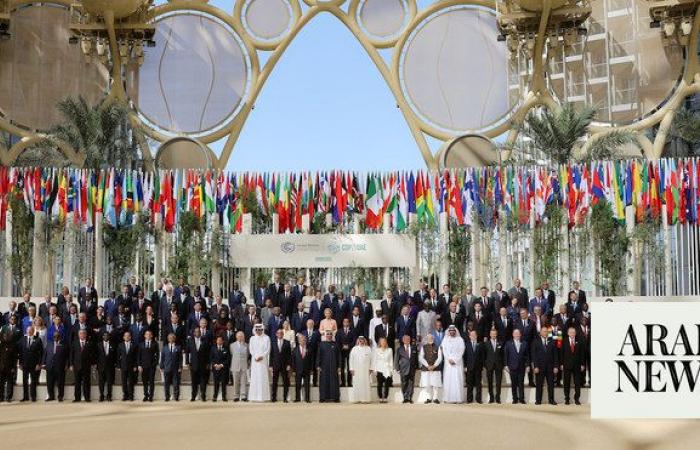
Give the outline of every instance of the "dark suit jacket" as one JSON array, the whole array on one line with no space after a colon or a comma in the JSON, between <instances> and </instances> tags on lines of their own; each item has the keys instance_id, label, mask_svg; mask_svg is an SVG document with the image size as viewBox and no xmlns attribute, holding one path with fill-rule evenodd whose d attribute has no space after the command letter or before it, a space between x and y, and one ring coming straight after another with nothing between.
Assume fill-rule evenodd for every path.
<instances>
[{"instance_id":1,"label":"dark suit jacket","mask_svg":"<svg viewBox=\"0 0 700 450\"><path fill-rule=\"evenodd\" d=\"M393 347L394 342L395 338L395 334L394 330L392 326L386 323L388 334L384 329L384 323L378 324L375 328L374 335L375 343L378 344L381 338L386 338L388 342L389 346Z\"/></svg>"},{"instance_id":2,"label":"dark suit jacket","mask_svg":"<svg viewBox=\"0 0 700 450\"><path fill-rule=\"evenodd\" d=\"M281 349L278 345L278 339L275 337L271 339L270 355L269 364L273 370L285 370L287 366L291 366L291 347L289 342L283 339Z\"/></svg>"},{"instance_id":3,"label":"dark suit jacket","mask_svg":"<svg viewBox=\"0 0 700 450\"><path fill-rule=\"evenodd\" d=\"M109 353L107 354L105 353L104 344L101 340L97 345L97 364L98 370L109 369L116 367L118 358L117 350L114 345L110 341L109 346Z\"/></svg>"},{"instance_id":4,"label":"dark suit jacket","mask_svg":"<svg viewBox=\"0 0 700 450\"><path fill-rule=\"evenodd\" d=\"M185 325L178 325L177 329L173 330L172 323L168 323L163 329L163 335L161 340L166 343L167 339L167 336L171 333L175 334L176 338L176 344L181 346L184 345L187 336L191 333L192 329L187 329Z\"/></svg>"},{"instance_id":5,"label":"dark suit jacket","mask_svg":"<svg viewBox=\"0 0 700 450\"><path fill-rule=\"evenodd\" d=\"M212 367L216 364L222 364L225 366L222 370L226 370L230 365L231 358L230 351L227 345L223 345L222 349L223 350L219 351L216 345L212 345L210 352L210 364Z\"/></svg>"},{"instance_id":6,"label":"dark suit jacket","mask_svg":"<svg viewBox=\"0 0 700 450\"><path fill-rule=\"evenodd\" d=\"M349 352L352 348L354 346L356 337L351 327L348 328L348 333L345 333L345 329L341 326L338 330L336 336L336 341L341 352Z\"/></svg>"},{"instance_id":7,"label":"dark suit jacket","mask_svg":"<svg viewBox=\"0 0 700 450\"><path fill-rule=\"evenodd\" d=\"M81 349L80 341L77 337L71 344L70 349L69 365L73 367L74 370L78 370L89 369L94 363L94 348L90 340L88 339L83 349Z\"/></svg>"},{"instance_id":8,"label":"dark suit jacket","mask_svg":"<svg viewBox=\"0 0 700 450\"><path fill-rule=\"evenodd\" d=\"M354 334L355 338L362 336L367 337L367 334L365 322L362 316L358 316L357 324L355 325L353 315L350 318L350 327Z\"/></svg>"},{"instance_id":9,"label":"dark suit jacket","mask_svg":"<svg viewBox=\"0 0 700 450\"><path fill-rule=\"evenodd\" d=\"M151 340L150 348L146 348L146 341L140 343L138 349L138 353L137 360L138 366L142 367L146 369L156 368L158 364L159 358L159 348L158 344L155 340Z\"/></svg>"},{"instance_id":10,"label":"dark suit jacket","mask_svg":"<svg viewBox=\"0 0 700 450\"><path fill-rule=\"evenodd\" d=\"M27 306L23 300L22 302L20 302L17 308L18 316L19 314L18 319L22 319L23 318L29 314L28 311L30 307L36 307L35 303L30 301L28 305ZM18 323L20 323L20 320L18 320ZM21 330L24 332L27 330Z\"/></svg>"},{"instance_id":11,"label":"dark suit jacket","mask_svg":"<svg viewBox=\"0 0 700 450\"><path fill-rule=\"evenodd\" d=\"M386 300L382 300L380 304L380 308L382 312L387 318L388 323L393 326L397 317L400 315L401 306L398 300L391 302L391 306Z\"/></svg>"},{"instance_id":12,"label":"dark suit jacket","mask_svg":"<svg viewBox=\"0 0 700 450\"><path fill-rule=\"evenodd\" d=\"M138 347L132 340L130 343L128 354L126 351L126 346L124 342L120 343L118 350L118 365L122 372L129 371L133 371L137 367Z\"/></svg>"},{"instance_id":13,"label":"dark suit jacket","mask_svg":"<svg viewBox=\"0 0 700 450\"><path fill-rule=\"evenodd\" d=\"M395 369L399 372L401 376L406 376L412 374L418 367L418 351L414 345L410 345L410 357L402 343L397 347L394 362Z\"/></svg>"},{"instance_id":14,"label":"dark suit jacket","mask_svg":"<svg viewBox=\"0 0 700 450\"><path fill-rule=\"evenodd\" d=\"M504 289L500 293L497 291L493 291L491 294L491 298L494 303L495 316L498 314L498 310L502 307L507 307L510 303L510 298L508 294Z\"/></svg>"},{"instance_id":15,"label":"dark suit jacket","mask_svg":"<svg viewBox=\"0 0 700 450\"><path fill-rule=\"evenodd\" d=\"M190 366L192 370L200 370L208 368L210 361L210 355L211 347L207 341L203 339L200 342L199 352L197 351L194 337L189 337L187 342L186 353L186 363Z\"/></svg>"},{"instance_id":16,"label":"dark suit jacket","mask_svg":"<svg viewBox=\"0 0 700 450\"><path fill-rule=\"evenodd\" d=\"M586 348L585 343L577 337L575 340L574 350L572 354L569 337L565 336L562 342L560 366L561 364L565 370L580 370L580 366L584 365Z\"/></svg>"},{"instance_id":17,"label":"dark suit jacket","mask_svg":"<svg viewBox=\"0 0 700 450\"><path fill-rule=\"evenodd\" d=\"M506 315L506 322L505 327L502 320L500 315L493 320L493 325L496 329L498 333L498 338L500 342L506 342L512 338L512 330L513 328L511 319Z\"/></svg>"},{"instance_id":18,"label":"dark suit jacket","mask_svg":"<svg viewBox=\"0 0 700 450\"><path fill-rule=\"evenodd\" d=\"M302 315L300 318L298 310L291 315L291 326L297 334L302 331L306 328L306 323L310 317L308 313L302 313Z\"/></svg>"},{"instance_id":19,"label":"dark suit jacket","mask_svg":"<svg viewBox=\"0 0 700 450\"><path fill-rule=\"evenodd\" d=\"M490 316L482 313L478 322L476 318L476 313L472 313L468 319L473 323L473 327L477 334L478 340L481 341L488 336L488 333L491 327L491 323Z\"/></svg>"},{"instance_id":20,"label":"dark suit jacket","mask_svg":"<svg viewBox=\"0 0 700 450\"><path fill-rule=\"evenodd\" d=\"M311 352L315 355L318 349L319 344L321 340L320 334L316 329L310 334L307 329L303 329L302 333L306 338L307 346Z\"/></svg>"},{"instance_id":21,"label":"dark suit jacket","mask_svg":"<svg viewBox=\"0 0 700 450\"><path fill-rule=\"evenodd\" d=\"M160 355L160 367L163 371L168 373L176 371L182 367L182 351L180 346L176 344L173 351L171 352L169 343L163 343L163 349Z\"/></svg>"},{"instance_id":22,"label":"dark suit jacket","mask_svg":"<svg viewBox=\"0 0 700 450\"><path fill-rule=\"evenodd\" d=\"M403 316L400 315L396 317L395 322L396 331L396 335L400 340L405 335L409 335L412 339L415 338L415 322L409 314L406 321Z\"/></svg>"},{"instance_id":23,"label":"dark suit jacket","mask_svg":"<svg viewBox=\"0 0 700 450\"><path fill-rule=\"evenodd\" d=\"M40 338L36 336L32 338L31 342L28 342L26 337L23 337L20 342L19 363L22 368L28 370L35 370L37 365L41 366L43 357L43 344Z\"/></svg>"},{"instance_id":24,"label":"dark suit jacket","mask_svg":"<svg viewBox=\"0 0 700 450\"><path fill-rule=\"evenodd\" d=\"M280 298L284 291L284 286L281 282L277 285L271 283L267 289L267 296L272 300L273 306L280 306Z\"/></svg>"},{"instance_id":25,"label":"dark suit jacket","mask_svg":"<svg viewBox=\"0 0 700 450\"><path fill-rule=\"evenodd\" d=\"M254 299L255 305L259 308L264 306L265 299L268 297L268 290L265 288L256 287L254 294Z\"/></svg>"},{"instance_id":26,"label":"dark suit jacket","mask_svg":"<svg viewBox=\"0 0 700 450\"><path fill-rule=\"evenodd\" d=\"M449 311L444 312L441 318L442 325L445 330L451 325L455 325L455 326L461 333L463 329L464 321L464 317L463 313L459 312L455 313L455 319L453 322L450 311Z\"/></svg>"},{"instance_id":27,"label":"dark suit jacket","mask_svg":"<svg viewBox=\"0 0 700 450\"><path fill-rule=\"evenodd\" d=\"M304 375L309 374L315 369L314 362L313 353L307 344L306 352L304 358L301 357L300 346L295 347L292 357L292 364L294 372L299 375Z\"/></svg>"},{"instance_id":28,"label":"dark suit jacket","mask_svg":"<svg viewBox=\"0 0 700 450\"><path fill-rule=\"evenodd\" d=\"M506 343L505 350L505 363L509 370L514 371L524 370L528 362L528 350L527 345L524 341L520 340L520 352L516 351L515 341L511 340Z\"/></svg>"},{"instance_id":29,"label":"dark suit jacket","mask_svg":"<svg viewBox=\"0 0 700 450\"><path fill-rule=\"evenodd\" d=\"M525 326L523 326L522 320L523 319L519 318L514 322L513 329L519 329L521 332L521 339L528 344L530 342L537 332L535 322L528 318Z\"/></svg>"},{"instance_id":30,"label":"dark suit jacket","mask_svg":"<svg viewBox=\"0 0 700 450\"><path fill-rule=\"evenodd\" d=\"M550 339L547 340L547 344L546 346L542 343L542 339L540 337L536 337L532 342L530 348L530 360L534 367L542 371L551 371L559 366L559 352L554 341Z\"/></svg>"},{"instance_id":31,"label":"dark suit jacket","mask_svg":"<svg viewBox=\"0 0 700 450\"><path fill-rule=\"evenodd\" d=\"M483 366L483 362L484 358L483 351L484 353L483 343L478 340L476 342L476 350L473 349L471 341L468 338L465 343L464 361L464 365L465 369L479 371Z\"/></svg>"},{"instance_id":32,"label":"dark suit jacket","mask_svg":"<svg viewBox=\"0 0 700 450\"><path fill-rule=\"evenodd\" d=\"M501 370L504 366L504 347L501 341L497 339L496 348L494 349L490 339L482 343L483 349L484 363L484 367L488 370Z\"/></svg>"},{"instance_id":33,"label":"dark suit jacket","mask_svg":"<svg viewBox=\"0 0 700 450\"><path fill-rule=\"evenodd\" d=\"M67 367L69 351L65 344L59 342L59 344L54 352L54 342L49 342L44 350L42 363L48 372L55 368L62 371L65 371Z\"/></svg>"}]
</instances>

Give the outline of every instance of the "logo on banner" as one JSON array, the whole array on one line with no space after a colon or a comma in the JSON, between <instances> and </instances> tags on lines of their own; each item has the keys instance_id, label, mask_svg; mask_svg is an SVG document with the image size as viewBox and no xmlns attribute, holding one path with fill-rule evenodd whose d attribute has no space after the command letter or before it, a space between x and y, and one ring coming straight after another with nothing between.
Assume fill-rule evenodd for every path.
<instances>
[{"instance_id":1,"label":"logo on banner","mask_svg":"<svg viewBox=\"0 0 700 450\"><path fill-rule=\"evenodd\" d=\"M287 254L292 253L296 250L296 245L293 243L288 241L283 243L279 246L282 252Z\"/></svg>"}]
</instances>

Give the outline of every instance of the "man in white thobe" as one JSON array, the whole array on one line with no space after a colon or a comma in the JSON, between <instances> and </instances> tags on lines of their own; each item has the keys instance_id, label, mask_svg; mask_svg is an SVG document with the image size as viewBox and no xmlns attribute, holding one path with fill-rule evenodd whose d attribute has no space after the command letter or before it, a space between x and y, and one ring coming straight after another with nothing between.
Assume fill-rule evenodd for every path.
<instances>
[{"instance_id":1,"label":"man in white thobe","mask_svg":"<svg viewBox=\"0 0 700 450\"><path fill-rule=\"evenodd\" d=\"M464 381L463 356L465 349L465 343L461 337L457 332L457 328L453 325L448 326L448 334L443 340L441 345L444 363L443 376L443 401L449 403L462 403L464 400Z\"/></svg>"},{"instance_id":2,"label":"man in white thobe","mask_svg":"<svg viewBox=\"0 0 700 450\"><path fill-rule=\"evenodd\" d=\"M374 334L376 326L382 323L382 313L381 309L377 309L375 313L375 317L373 317L370 321L368 329L368 339L370 344L373 349L377 346L374 338Z\"/></svg>"},{"instance_id":3,"label":"man in white thobe","mask_svg":"<svg viewBox=\"0 0 700 450\"><path fill-rule=\"evenodd\" d=\"M268 368L269 368L270 341L269 337L264 332L264 328L262 324L256 324L254 328L254 335L250 337L249 350L251 357L251 370L248 400L255 402L264 402L270 400L270 389Z\"/></svg>"},{"instance_id":4,"label":"man in white thobe","mask_svg":"<svg viewBox=\"0 0 700 450\"><path fill-rule=\"evenodd\" d=\"M354 402L367 403L371 402L370 376L371 357L371 348L367 344L366 339L361 335L357 340L357 345L352 348L349 357L349 362L350 372L352 376L353 383L350 392L350 400Z\"/></svg>"}]
</instances>

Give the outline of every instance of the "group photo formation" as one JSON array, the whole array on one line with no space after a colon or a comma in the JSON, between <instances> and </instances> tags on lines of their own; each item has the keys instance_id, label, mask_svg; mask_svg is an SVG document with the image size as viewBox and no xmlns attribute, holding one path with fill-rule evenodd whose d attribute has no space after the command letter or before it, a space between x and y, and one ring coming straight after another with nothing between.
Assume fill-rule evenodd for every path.
<instances>
[{"instance_id":1,"label":"group photo formation","mask_svg":"<svg viewBox=\"0 0 700 450\"><path fill-rule=\"evenodd\" d=\"M554 386L563 386L565 403L580 405L581 386L590 386L590 315L585 293L576 282L555 313L556 295L545 282L530 298L518 279L507 292L498 282L494 291L482 286L478 295L452 294L447 283L439 293L422 282L419 290L410 293L401 286L387 289L380 303L370 302L352 288L346 294L330 284L327 293L306 285L303 275L293 284L275 275L273 283L258 289L252 302L235 286L224 301L220 293L214 295L208 284L188 285L182 277L175 286L166 278L159 282L157 290L147 294L138 284L125 284L120 294L112 293L102 304L90 278L74 297L66 286L55 299L48 295L37 306L27 294L3 311L0 332L0 401L37 402L37 385L43 371L46 382L46 401L135 401L135 385L142 385L143 402L153 402L156 377L162 384L164 402L181 400L183 373L189 373L189 401L312 402L311 389L317 390L319 402L341 402L340 388L349 387L348 401L385 403L399 390L403 404L423 399L423 403L501 403L504 373L509 374L512 404L525 403L524 386L535 387L535 404L542 404L545 389L547 402L555 406ZM22 397L13 399L18 369L21 373ZM73 374L72 392L66 393L66 373ZM99 399L91 398L93 379L99 387ZM489 395L481 395L485 384Z\"/></svg>"},{"instance_id":2,"label":"group photo formation","mask_svg":"<svg viewBox=\"0 0 700 450\"><path fill-rule=\"evenodd\" d=\"M63 449L183 448L336 449L384 446L417 449L464 445L494 450L556 446L575 450L681 450L698 448L700 409L695 402L699 370L700 314L700 0L0 0L0 446Z\"/></svg>"}]
</instances>

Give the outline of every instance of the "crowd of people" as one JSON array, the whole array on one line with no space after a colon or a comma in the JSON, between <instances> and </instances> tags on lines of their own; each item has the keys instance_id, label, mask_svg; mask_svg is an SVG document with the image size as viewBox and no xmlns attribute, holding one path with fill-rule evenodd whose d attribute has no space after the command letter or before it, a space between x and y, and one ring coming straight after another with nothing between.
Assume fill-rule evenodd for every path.
<instances>
[{"instance_id":1,"label":"crowd of people","mask_svg":"<svg viewBox=\"0 0 700 450\"><path fill-rule=\"evenodd\" d=\"M206 401L212 384L211 401L247 401L291 401L291 380L294 384L293 402L311 401L311 388L318 388L320 402L340 402L340 387L349 387L349 399L354 402L371 402L371 382L375 380L378 401L385 404L398 374L403 403L413 403L416 383L424 392L425 403L482 403L482 380L488 385L488 403L500 403L504 372L509 373L513 403L525 403L525 382L536 388L536 404L542 404L546 386L548 403L555 404L554 386L563 385L566 405L572 401L580 405L580 388L590 382L590 360L591 318L585 293L575 281L565 302L557 303L555 294L545 282L530 296L518 278L507 292L499 282L492 291L483 286L476 295L468 288L462 293L452 293L446 283L439 292L422 282L419 289L411 293L399 285L386 290L378 306L352 288L345 294L331 285L326 292L307 286L304 277L286 283L275 273L273 283L256 287L249 300L235 284L226 301L208 286L205 279L190 287L182 277L176 285L164 277L149 296L133 278L99 305L97 292L88 278L75 297L65 286L55 299L48 295L36 306L28 292L0 316L0 401L11 402L19 368L22 375L23 401L36 401L39 376L45 370L48 401L64 401L67 373L74 375L73 402L91 401L92 370L96 370L100 401L112 401L115 383L121 386L121 401L134 401L135 384L142 383L144 402L153 402L156 372L161 372L165 401L179 401L183 370L190 372L192 401Z\"/></svg>"}]
</instances>

